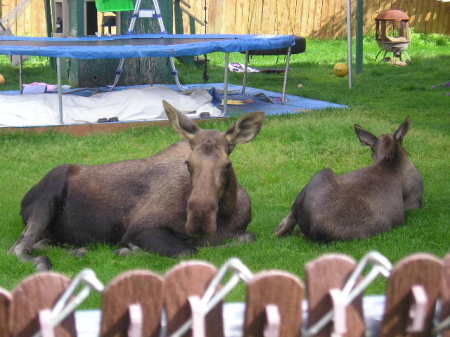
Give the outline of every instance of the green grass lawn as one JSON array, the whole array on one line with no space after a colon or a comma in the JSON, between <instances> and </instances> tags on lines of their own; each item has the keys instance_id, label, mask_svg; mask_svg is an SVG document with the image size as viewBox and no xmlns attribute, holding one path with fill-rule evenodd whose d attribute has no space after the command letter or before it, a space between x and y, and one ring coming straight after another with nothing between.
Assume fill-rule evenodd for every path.
<instances>
[{"instance_id":1,"label":"green grass lawn","mask_svg":"<svg viewBox=\"0 0 450 337\"><path fill-rule=\"evenodd\" d=\"M364 73L356 75L353 90L347 89L347 78L339 78L333 75L332 68L335 63L346 60L346 42L341 40L328 41L308 40L306 54L294 55L287 90L291 94L349 105L350 109L313 111L302 114L267 118L260 134L253 142L237 147L231 157L240 182L249 192L253 205L253 220L248 229L257 235L257 241L251 244L201 249L195 259L205 260L219 266L231 257L238 257L254 272L266 269L284 269L303 278L305 263L325 253L337 252L350 255L359 260L369 250L378 250L393 262L415 252L428 252L441 257L450 251L450 103L449 88L440 87L432 89L433 85L450 81L450 40L447 36L414 34L410 49L411 63L404 68L375 62L377 47L372 37L365 37ZM318 170L328 166L340 174L371 164L369 149L360 145L353 131L353 124L357 123L378 135L394 131L407 115L411 117L412 127L405 140L405 146L413 161L422 173L425 181L424 208L409 212L405 224L387 233L368 239L324 245L309 241L300 234L281 239L274 237L273 230L287 213L298 192ZM26 191L54 166L67 163L98 164L150 156L180 139L172 128L155 126L137 128L118 133L78 137L50 132L42 134L18 133L0 134L1 157L0 162L0 266L0 286L11 290L21 280L34 271L32 264L21 263L6 252L19 236L23 228L19 213L21 200ZM182 260L147 254L125 257L114 256L112 247L97 245L83 258L75 258L62 248L54 247L38 253L50 256L55 270L71 277L84 268L91 267L105 283L123 271L136 268L144 268L163 273ZM55 74L42 59L33 58L26 65L27 81L55 81ZM283 76L272 74L250 74L249 86L280 91ZM212 54L210 58L210 82L221 82L223 78L223 54ZM0 60L0 70L9 82L3 89L17 89L17 72L3 56ZM184 83L201 82L202 70L180 63L179 68ZM268 56L254 58L250 65L255 67L283 67L283 59ZM225 130L234 120L206 122L203 127ZM379 281L369 289L372 294L383 292L384 282ZM231 73L231 83L239 84L243 75ZM243 54L231 54L231 62L243 62ZM230 297L234 300L243 300L243 288ZM93 297L86 306L96 305L98 298Z\"/></svg>"}]
</instances>

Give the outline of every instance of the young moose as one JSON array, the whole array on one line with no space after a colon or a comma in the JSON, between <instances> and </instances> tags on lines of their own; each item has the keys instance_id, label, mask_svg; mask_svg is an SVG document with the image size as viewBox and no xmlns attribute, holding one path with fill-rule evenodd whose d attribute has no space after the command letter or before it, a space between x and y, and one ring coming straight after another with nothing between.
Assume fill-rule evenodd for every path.
<instances>
[{"instance_id":1,"label":"young moose","mask_svg":"<svg viewBox=\"0 0 450 337\"><path fill-rule=\"evenodd\" d=\"M316 174L300 193L292 206L291 212L279 225L276 232L278 236L289 234L293 231L295 225L299 224L302 231L309 238L320 241L347 240L359 238L365 238L388 230L403 223L406 210L422 207L423 180L418 170L408 158L406 151L402 148L402 141L410 126L410 122L407 118L393 134L382 135L378 138L358 125L354 126L357 135L361 142L371 148L373 155L374 163L370 166L342 175L338 176L330 169L325 169Z\"/></svg>"},{"instance_id":2,"label":"young moose","mask_svg":"<svg viewBox=\"0 0 450 337\"><path fill-rule=\"evenodd\" d=\"M21 214L26 225L23 235L11 249L22 260L33 261L39 270L49 269L51 265L47 257L32 257L31 252L44 239L51 242L82 246L95 242L103 242L120 245L119 254L125 254L137 249L155 252L162 255L171 256L193 253L200 244L217 243L226 238L235 238L246 242L253 237L245 231L251 220L251 202L246 192L238 183L229 156L236 145L251 141L260 131L264 117L261 111L240 118L228 131L204 130L163 100L164 109L173 127L186 139L149 158L95 166L75 165L64 165L54 168L26 194L22 202Z\"/></svg>"}]
</instances>

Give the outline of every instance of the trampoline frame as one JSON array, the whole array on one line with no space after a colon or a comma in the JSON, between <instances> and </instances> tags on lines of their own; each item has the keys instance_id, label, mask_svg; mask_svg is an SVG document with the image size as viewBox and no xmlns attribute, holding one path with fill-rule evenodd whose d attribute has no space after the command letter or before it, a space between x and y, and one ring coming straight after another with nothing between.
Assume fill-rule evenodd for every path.
<instances>
[{"instance_id":1,"label":"trampoline frame","mask_svg":"<svg viewBox=\"0 0 450 337\"><path fill-rule=\"evenodd\" d=\"M223 115L225 116L228 111L228 87L229 81L228 76L230 60L230 52L245 51L246 59L243 76L242 88L242 93L245 93L245 89L247 84L247 74L249 51L255 48L247 48L243 46L234 49L237 50L224 51L224 83L223 92L224 90L222 106L223 104ZM60 125L64 125L64 118L62 97L63 93L62 88L61 65L61 56L54 56L56 59L58 104L60 121ZM289 66L291 55L291 48L295 41L293 42L285 43L282 47L287 48L285 67L282 88L282 98L281 103L286 104L286 90ZM19 78L20 94L23 94L23 65L22 54L19 54ZM211 35L212 38L237 39L237 35ZM11 37L11 40L25 40L29 39L40 40L49 39L47 38L31 38ZM276 49L281 46L277 44L272 46L265 46L265 49ZM134 38L137 36L120 36L118 38ZM166 34L163 38L172 37L177 37L177 35L170 35ZM92 38L76 38L76 40L88 40ZM251 39L252 36L246 36L245 39ZM6 53L0 49L0 54L4 54ZM27 55L33 55L33 54L27 51ZM57 40L68 39L66 38L58 38ZM17 52L15 53L11 52L10 55L17 54ZM211 50L211 52L223 50ZM138 38L146 35L139 35ZM113 57L116 58L120 58L123 56ZM1 40L6 40L3 36ZM47 56L42 54L37 56ZM110 87L111 91L114 87ZM155 34L151 36L154 38Z\"/></svg>"}]
</instances>

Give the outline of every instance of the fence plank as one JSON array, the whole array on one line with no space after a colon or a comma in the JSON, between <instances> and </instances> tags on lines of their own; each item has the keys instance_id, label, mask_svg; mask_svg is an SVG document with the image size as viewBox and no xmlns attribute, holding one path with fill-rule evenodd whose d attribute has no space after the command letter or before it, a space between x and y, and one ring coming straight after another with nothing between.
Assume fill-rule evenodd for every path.
<instances>
[{"instance_id":1,"label":"fence plank","mask_svg":"<svg viewBox=\"0 0 450 337\"><path fill-rule=\"evenodd\" d=\"M105 337L127 337L129 326L129 306L133 304L140 304L144 319L143 318L142 337L159 337L161 313L163 305L163 300L162 296L163 290L163 279L159 276L149 271L141 270L134 270L121 274L110 282L103 294L102 313L100 336Z\"/></svg>"},{"instance_id":2,"label":"fence plank","mask_svg":"<svg viewBox=\"0 0 450 337\"><path fill-rule=\"evenodd\" d=\"M0 337L9 337L9 314L10 306L12 298L10 293L4 289L0 287Z\"/></svg>"},{"instance_id":3,"label":"fence plank","mask_svg":"<svg viewBox=\"0 0 450 337\"><path fill-rule=\"evenodd\" d=\"M278 1L266 0L207 0L208 16L208 33L267 34L295 34L307 37L331 38L346 36L345 0L282 0ZM411 18L411 24L417 32L450 34L450 3L445 3L434 0L376 0L374 1L365 1L365 32L374 31L374 17L384 9L399 8L406 12ZM17 18L11 22L11 28L14 34L21 35L46 36L45 17L44 8L38 0L32 0L25 10L20 13ZM203 19L204 15L203 6L204 0L190 0L191 12L197 17ZM2 15L4 17L19 4L21 0L2 0L3 8ZM195 31L203 32L198 22ZM188 28L187 22L184 28Z\"/></svg>"},{"instance_id":4,"label":"fence plank","mask_svg":"<svg viewBox=\"0 0 450 337\"><path fill-rule=\"evenodd\" d=\"M38 318L39 312L44 309L51 309L55 304L70 283L70 279L63 275L52 272L44 272L35 274L25 279L16 287L12 293L12 297L10 313L10 332L12 337L29 337L38 331L39 327ZM75 322L74 314L70 314L55 330L55 337L76 337Z\"/></svg>"},{"instance_id":5,"label":"fence plank","mask_svg":"<svg viewBox=\"0 0 450 337\"><path fill-rule=\"evenodd\" d=\"M323 2L327 0L320 0L318 1L316 0L316 5L314 18L313 35L315 37L320 37L320 28L322 25L322 18Z\"/></svg>"},{"instance_id":6,"label":"fence plank","mask_svg":"<svg viewBox=\"0 0 450 337\"><path fill-rule=\"evenodd\" d=\"M411 0L411 7L408 11L408 9L406 4L402 6L402 10L407 13L410 19L409 23L411 27L414 27L417 20L417 13L418 1L420 0Z\"/></svg>"},{"instance_id":7,"label":"fence plank","mask_svg":"<svg viewBox=\"0 0 450 337\"><path fill-rule=\"evenodd\" d=\"M288 28L287 32L290 34L295 34L295 30L297 18L295 15L296 9L297 1L287 1L287 5L284 7L287 19L288 24Z\"/></svg>"},{"instance_id":8,"label":"fence plank","mask_svg":"<svg viewBox=\"0 0 450 337\"><path fill-rule=\"evenodd\" d=\"M331 9L330 5L330 1L325 0L322 5L322 9L321 13L320 22L321 23L318 28L317 35L319 38L323 38L327 36L328 35L328 31L330 27L329 23L331 19L331 13L330 9Z\"/></svg>"},{"instance_id":9,"label":"fence plank","mask_svg":"<svg viewBox=\"0 0 450 337\"><path fill-rule=\"evenodd\" d=\"M241 6L241 20L240 20L244 25L244 29L245 34L249 34L251 30L251 22L252 18L250 14L249 2L247 1L245 2L240 4Z\"/></svg>"},{"instance_id":10,"label":"fence plank","mask_svg":"<svg viewBox=\"0 0 450 337\"><path fill-rule=\"evenodd\" d=\"M328 291L334 288L342 289L350 275L356 267L356 262L348 256L340 254L328 254L310 262L305 266L306 280L306 284L309 310L308 325L311 326L322 318L322 316L332 309L332 303ZM365 326L362 305L362 295L355 299L347 308L347 320L346 320L348 331L344 336L347 337L360 337L364 336L365 330ZM315 336L322 337L327 337L331 335L332 327L331 323Z\"/></svg>"},{"instance_id":11,"label":"fence plank","mask_svg":"<svg viewBox=\"0 0 450 337\"><path fill-rule=\"evenodd\" d=\"M291 20L293 21L293 29L292 34L297 34L297 31L298 33L300 29L301 5L301 0L295 0L294 3L292 10L291 16L292 16Z\"/></svg>"},{"instance_id":12,"label":"fence plank","mask_svg":"<svg viewBox=\"0 0 450 337\"><path fill-rule=\"evenodd\" d=\"M438 13L438 32L441 33L445 34L446 32L450 31L449 26L450 28L450 3L448 2L440 2L439 4L439 8L437 9Z\"/></svg>"},{"instance_id":13,"label":"fence plank","mask_svg":"<svg viewBox=\"0 0 450 337\"><path fill-rule=\"evenodd\" d=\"M446 2L444 7L445 7L446 11L445 9L446 16L446 20L445 20L447 24L445 30L442 32L445 34L450 34L450 3L448 2Z\"/></svg>"},{"instance_id":14,"label":"fence plank","mask_svg":"<svg viewBox=\"0 0 450 337\"><path fill-rule=\"evenodd\" d=\"M434 23L434 27L433 30L436 31L440 31L443 24L442 18L444 14L443 7L444 2L439 2L435 0L434 2L436 3L434 9L436 13L435 14L435 18L433 22Z\"/></svg>"},{"instance_id":15,"label":"fence plank","mask_svg":"<svg viewBox=\"0 0 450 337\"><path fill-rule=\"evenodd\" d=\"M281 318L281 327L279 337L298 337L300 334L300 329L303 323L302 310L301 306L304 295L304 285L297 277L289 273L280 271L273 270L258 273L247 283L247 291L246 308L244 326L244 337L263 337L265 323L264 312L267 305L272 304L277 305Z\"/></svg>"},{"instance_id":16,"label":"fence plank","mask_svg":"<svg viewBox=\"0 0 450 337\"><path fill-rule=\"evenodd\" d=\"M190 318L191 312L188 300L189 296L202 296L210 282L217 273L217 269L208 263L196 261L190 261L181 263L174 267L165 276L165 285L164 298L168 321L168 333L174 333L186 320ZM206 337L223 337L222 302L217 307L210 312L206 317ZM190 331L183 336L185 337L192 336Z\"/></svg>"},{"instance_id":17,"label":"fence plank","mask_svg":"<svg viewBox=\"0 0 450 337\"><path fill-rule=\"evenodd\" d=\"M442 270L443 264L441 260L429 254L414 254L400 261L394 268L389 279L386 297L386 303L381 328L380 337L390 337L394 336L399 337L426 337L431 336L432 320L433 315L437 298L440 292L440 288L442 276ZM425 330L421 333L408 333L407 328L409 321L409 312L411 304L411 290L414 285L422 285L428 297L428 301L426 313L426 323Z\"/></svg>"},{"instance_id":18,"label":"fence plank","mask_svg":"<svg viewBox=\"0 0 450 337\"><path fill-rule=\"evenodd\" d=\"M209 2L207 2L207 33L219 32L217 28L217 25L219 21L220 23L222 19L223 7L223 2L220 0L209 0ZM197 13L199 12L194 12Z\"/></svg>"},{"instance_id":19,"label":"fence plank","mask_svg":"<svg viewBox=\"0 0 450 337\"><path fill-rule=\"evenodd\" d=\"M333 0L335 1L332 1L331 11L332 15L332 20L331 18L330 23L329 36L334 37L336 37L337 36L336 31L336 27L338 24L339 19L336 14L338 9L338 4L337 0Z\"/></svg>"},{"instance_id":20,"label":"fence plank","mask_svg":"<svg viewBox=\"0 0 450 337\"><path fill-rule=\"evenodd\" d=\"M262 1L256 1L258 0L254 1L253 1L252 5L253 9L253 13L252 11L254 17L253 22L252 32L260 32L262 28Z\"/></svg>"},{"instance_id":21,"label":"fence plank","mask_svg":"<svg viewBox=\"0 0 450 337\"><path fill-rule=\"evenodd\" d=\"M418 8L417 6L418 12L417 19L418 19L416 23L415 28L417 31L425 31L426 29L426 20L428 11L427 8L429 1L430 0L419 0L418 3Z\"/></svg>"}]
</instances>

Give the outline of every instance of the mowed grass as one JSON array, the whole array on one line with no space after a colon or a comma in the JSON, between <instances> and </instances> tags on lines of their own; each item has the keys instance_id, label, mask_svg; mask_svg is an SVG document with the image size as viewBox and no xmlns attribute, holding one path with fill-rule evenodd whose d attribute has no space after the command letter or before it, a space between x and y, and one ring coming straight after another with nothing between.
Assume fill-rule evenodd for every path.
<instances>
[{"instance_id":1,"label":"mowed grass","mask_svg":"<svg viewBox=\"0 0 450 337\"><path fill-rule=\"evenodd\" d=\"M254 217L248 229L257 235L257 241L252 244L202 248L193 258L208 261L218 267L231 257L238 257L254 272L266 269L283 269L304 278L304 265L323 254L335 252L347 254L359 260L369 250L378 250L393 262L415 252L427 252L442 258L450 249L450 103L449 88L431 86L450 81L450 43L448 37L415 34L410 50L411 64L406 67L397 67L373 62L378 49L370 36L365 39L364 73L355 76L355 86L351 91L347 87L347 78L337 78L331 73L334 62L345 61L346 41L324 41L308 40L307 53L294 56L288 84L288 93L350 105L349 109L312 111L301 114L267 118L261 132L253 142L238 146L231 156L239 181L248 191L252 199ZM413 161L422 173L425 181L424 208L409 212L405 224L389 232L368 239L334 243L325 245L307 240L298 231L292 236L281 239L274 237L273 231L281 220L289 211L292 203L300 190L317 171L328 166L338 173L343 173L369 165L371 161L369 149L361 145L353 132L353 124L357 123L376 134L393 132L406 116L411 116L412 127L405 140L405 146ZM122 132L78 137L51 132L35 134L21 132L0 134L0 173L0 264L3 268L0 277L0 287L11 289L35 270L31 264L19 262L15 256L8 255L7 251L19 236L23 228L19 214L21 199L30 187L37 182L53 167L66 163L79 163L92 165L145 157L154 154L181 139L171 127L154 126L131 129ZM144 253L126 257L119 257L113 254L114 247L100 244L92 247L84 258L75 258L65 249L54 247L35 253L49 255L55 270L71 277L84 268L93 268L101 280L106 283L122 272L130 269L143 268L163 273L187 257L175 259ZM42 59L33 58L25 67L28 81L54 81L54 73ZM277 91L281 90L282 76L273 74L249 74L249 86ZM223 78L223 55L213 53L210 57L210 82L221 82ZM201 82L201 70L191 65L179 64L183 83ZM282 67L282 58L270 57L255 57L250 64L255 67ZM14 89L17 70L9 66L5 58L0 58L0 73L7 74L8 89ZM226 130L236 119L220 121L207 121L202 127ZM381 280L369 289L369 293L381 293L385 284ZM230 299L242 301L244 290L242 286ZM240 74L230 74L232 83L239 84L242 78ZM243 62L243 55L231 54L232 62ZM93 297L86 306L98 305L98 297Z\"/></svg>"}]
</instances>

